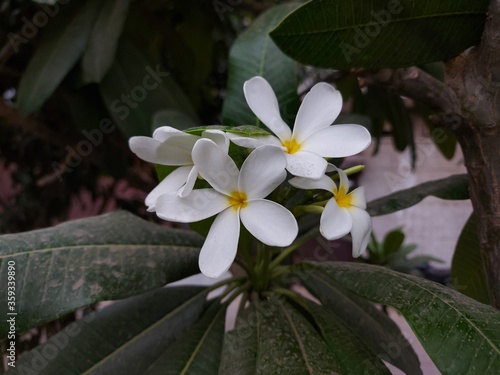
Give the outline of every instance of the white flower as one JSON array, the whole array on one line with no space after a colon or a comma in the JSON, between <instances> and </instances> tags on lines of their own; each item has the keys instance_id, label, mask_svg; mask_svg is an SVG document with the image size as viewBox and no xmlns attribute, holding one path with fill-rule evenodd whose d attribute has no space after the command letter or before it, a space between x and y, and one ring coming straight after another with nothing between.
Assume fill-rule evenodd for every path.
<instances>
[{"instance_id":1,"label":"white flower","mask_svg":"<svg viewBox=\"0 0 500 375\"><path fill-rule=\"evenodd\" d=\"M192 150L195 144L201 137L188 134L171 127L163 126L155 130L152 137L139 136L133 137L129 140L129 145L132 151L139 157L144 160L152 163L170 166L180 166L162 180L158 186L150 192L145 201L149 211L154 212L157 198L161 195L166 193L175 192L180 196L186 196L191 192L196 181L198 174L191 157ZM202 137L210 138L227 153L229 146L229 142L224 132L217 130L207 130L202 133Z\"/></svg>"},{"instance_id":2,"label":"white flower","mask_svg":"<svg viewBox=\"0 0 500 375\"><path fill-rule=\"evenodd\" d=\"M247 158L239 171L233 160L211 140L200 139L193 148L192 157L199 174L214 188L193 190L187 197L180 197L174 194L164 194L157 199L156 206L157 215L162 219L186 223L199 221L217 214L200 253L199 264L202 273L210 277L218 277L230 267L236 255L240 229L240 220L249 232L260 241L271 246L289 246L298 234L298 225L293 215L285 207L264 198L286 179L286 160L281 150L273 146L262 146L253 151Z\"/></svg>"},{"instance_id":3,"label":"white flower","mask_svg":"<svg viewBox=\"0 0 500 375\"><path fill-rule=\"evenodd\" d=\"M338 239L351 232L353 247L353 257L357 257L364 252L368 244L371 232L371 219L369 215L366 211L366 204L364 191L364 187L359 187L351 192L347 193L349 189L348 179L344 171L334 168L339 172L340 182L338 188L331 178L325 175L319 179L315 180L298 177L292 178L289 182L291 185L301 189L320 189L332 192L334 195L327 203L321 216L320 223L320 232L326 239L331 240Z\"/></svg>"},{"instance_id":4,"label":"white flower","mask_svg":"<svg viewBox=\"0 0 500 375\"><path fill-rule=\"evenodd\" d=\"M331 85L324 83L317 83L305 97L298 112L292 132L285 122L281 118L277 99L271 86L264 78L257 76L245 82L244 87L244 92L248 105L254 113L276 136L268 136L249 138L228 134L231 140L238 145L245 147L254 148L264 144L271 144L279 146L285 151L287 162L287 169L292 175L311 178L320 178L325 172L327 163L323 158L344 157L356 154L364 150L371 142L370 134L362 125L331 125L341 111L342 105L342 98L340 93Z\"/></svg>"}]
</instances>

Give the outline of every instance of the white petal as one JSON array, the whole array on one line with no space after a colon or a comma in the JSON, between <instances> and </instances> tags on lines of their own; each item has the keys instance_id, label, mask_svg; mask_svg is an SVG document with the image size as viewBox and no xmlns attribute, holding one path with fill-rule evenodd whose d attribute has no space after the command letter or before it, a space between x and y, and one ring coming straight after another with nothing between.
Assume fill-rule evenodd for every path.
<instances>
[{"instance_id":1,"label":"white petal","mask_svg":"<svg viewBox=\"0 0 500 375\"><path fill-rule=\"evenodd\" d=\"M175 134L165 141L166 142L161 143L154 139L149 137L145 137L141 136L133 137L129 140L129 145L132 151L142 159L149 162L158 164L174 166L188 165L193 164L191 157L191 150L197 138L184 137L186 136Z\"/></svg>"},{"instance_id":2,"label":"white petal","mask_svg":"<svg viewBox=\"0 0 500 375\"><path fill-rule=\"evenodd\" d=\"M157 153L164 160L166 165L180 165L193 164L191 153L195 143L201 138L199 137L187 134L181 132L181 134L175 134L170 137L159 146Z\"/></svg>"},{"instance_id":3,"label":"white petal","mask_svg":"<svg viewBox=\"0 0 500 375\"><path fill-rule=\"evenodd\" d=\"M360 125L334 125L316 132L303 141L301 145L303 150L314 152L324 157L347 157L359 153L368 147L371 142L371 136L367 129Z\"/></svg>"},{"instance_id":4,"label":"white petal","mask_svg":"<svg viewBox=\"0 0 500 375\"><path fill-rule=\"evenodd\" d=\"M157 141L150 137L140 136L136 136L129 139L129 146L132 151L140 158L148 162L153 163L157 163L158 158L157 154L157 150L161 143Z\"/></svg>"},{"instance_id":5,"label":"white petal","mask_svg":"<svg viewBox=\"0 0 500 375\"><path fill-rule=\"evenodd\" d=\"M215 130L207 130L202 133L202 136L206 138L211 139L215 143L222 149L227 153L229 148L229 140L225 133L223 131L214 129Z\"/></svg>"},{"instance_id":6,"label":"white petal","mask_svg":"<svg viewBox=\"0 0 500 375\"><path fill-rule=\"evenodd\" d=\"M337 167L334 165L330 163L328 163L326 171L328 173L335 171L337 171Z\"/></svg>"},{"instance_id":7,"label":"white petal","mask_svg":"<svg viewBox=\"0 0 500 375\"><path fill-rule=\"evenodd\" d=\"M184 134L186 134L175 128L168 126L163 126L156 129L155 130L153 134L153 138L158 141L161 142L165 141L167 139L173 135Z\"/></svg>"},{"instance_id":8,"label":"white petal","mask_svg":"<svg viewBox=\"0 0 500 375\"><path fill-rule=\"evenodd\" d=\"M189 174L193 167L189 166L186 166L177 168L173 171L160 182L148 195L145 200L145 204L148 206L148 212L155 212L155 204L157 199L160 195L170 193L174 193L181 187L185 184Z\"/></svg>"},{"instance_id":9,"label":"white petal","mask_svg":"<svg viewBox=\"0 0 500 375\"><path fill-rule=\"evenodd\" d=\"M257 117L273 132L282 140L291 138L291 131L287 124L282 119L280 115L279 106L276 96L271 86L264 78L257 76L245 82L243 88L246 100L250 108Z\"/></svg>"},{"instance_id":10,"label":"white petal","mask_svg":"<svg viewBox=\"0 0 500 375\"><path fill-rule=\"evenodd\" d=\"M351 231L353 219L347 209L339 207L335 199L330 199L323 212L320 219L320 232L326 239L331 240L341 238Z\"/></svg>"},{"instance_id":11,"label":"white petal","mask_svg":"<svg viewBox=\"0 0 500 375\"><path fill-rule=\"evenodd\" d=\"M248 199L253 199L264 198L269 194L286 179L286 172L285 168L287 163L284 151L279 147L266 145L258 148L251 152L242 165L238 182L239 191L243 192L247 195Z\"/></svg>"},{"instance_id":12,"label":"white petal","mask_svg":"<svg viewBox=\"0 0 500 375\"><path fill-rule=\"evenodd\" d=\"M364 187L358 187L350 193L349 194L351 198L351 202L353 206L354 206L361 209L366 209L366 200L365 196Z\"/></svg>"},{"instance_id":13,"label":"white petal","mask_svg":"<svg viewBox=\"0 0 500 375\"><path fill-rule=\"evenodd\" d=\"M212 225L205 241L202 247L199 257L199 266L201 271L205 276L214 278L218 277L229 269L234 260L236 255L240 229L240 222L237 211L232 208L228 208L220 213L215 220Z\"/></svg>"},{"instance_id":14,"label":"white petal","mask_svg":"<svg viewBox=\"0 0 500 375\"><path fill-rule=\"evenodd\" d=\"M338 173L339 179L338 189L341 190L343 189L343 194L346 194L349 190L350 189L348 177L347 176L343 170L334 166L333 164L329 164L330 168L327 168L332 171L336 171ZM335 188L334 192L336 195L337 191Z\"/></svg>"},{"instance_id":15,"label":"white petal","mask_svg":"<svg viewBox=\"0 0 500 375\"><path fill-rule=\"evenodd\" d=\"M198 172L195 166L193 166L190 170L189 175L187 176L185 185L181 186L178 191L177 193L179 197L185 197L191 193L192 191L198 176Z\"/></svg>"},{"instance_id":16,"label":"white petal","mask_svg":"<svg viewBox=\"0 0 500 375\"><path fill-rule=\"evenodd\" d=\"M197 222L212 216L220 212L229 206L228 198L213 189L196 189L185 197L180 197L175 193L167 194L163 194L158 197L155 204L158 217L166 220L185 223Z\"/></svg>"},{"instance_id":17,"label":"white petal","mask_svg":"<svg viewBox=\"0 0 500 375\"><path fill-rule=\"evenodd\" d=\"M328 191L333 192L335 188L335 184L330 177L324 175L318 179L314 179L299 177L294 177L288 181L291 185L297 188L306 190L319 189Z\"/></svg>"},{"instance_id":18,"label":"white petal","mask_svg":"<svg viewBox=\"0 0 500 375\"><path fill-rule=\"evenodd\" d=\"M238 178L239 172L237 167L233 160L219 147L212 141L208 139L200 139L193 148L192 157L199 174L215 189L220 192L229 195L238 189Z\"/></svg>"},{"instance_id":19,"label":"white petal","mask_svg":"<svg viewBox=\"0 0 500 375\"><path fill-rule=\"evenodd\" d=\"M367 246L369 241L372 228L371 223L371 219L368 213L364 210L356 207L353 207L348 210L352 217L352 228L351 232L352 240L353 247L352 252L353 257L357 257L361 255L365 250Z\"/></svg>"},{"instance_id":20,"label":"white petal","mask_svg":"<svg viewBox=\"0 0 500 375\"><path fill-rule=\"evenodd\" d=\"M244 137L240 135L234 134L228 132L227 135L230 140L235 144L241 147L250 148L256 148L265 145L274 145L282 147L282 143L276 136L272 135L264 136L248 137Z\"/></svg>"},{"instance_id":21,"label":"white petal","mask_svg":"<svg viewBox=\"0 0 500 375\"><path fill-rule=\"evenodd\" d=\"M252 235L262 242L270 246L279 246L281 247L290 245L296 237L298 232L298 227L297 222L293 214L284 207L272 201L262 199L258 200L253 200L248 202L247 206L240 210L240 217L243 224Z\"/></svg>"},{"instance_id":22,"label":"white petal","mask_svg":"<svg viewBox=\"0 0 500 375\"><path fill-rule=\"evenodd\" d=\"M316 179L320 178L326 172L327 162L322 157L312 152L304 151L300 151L294 154L285 154L287 161L287 170L295 176Z\"/></svg>"},{"instance_id":23,"label":"white petal","mask_svg":"<svg viewBox=\"0 0 500 375\"><path fill-rule=\"evenodd\" d=\"M299 142L304 140L310 135L316 131L326 127L330 126L339 114L342 108L342 96L334 87L326 83L317 83L304 98L298 112L293 130L293 135Z\"/></svg>"}]
</instances>

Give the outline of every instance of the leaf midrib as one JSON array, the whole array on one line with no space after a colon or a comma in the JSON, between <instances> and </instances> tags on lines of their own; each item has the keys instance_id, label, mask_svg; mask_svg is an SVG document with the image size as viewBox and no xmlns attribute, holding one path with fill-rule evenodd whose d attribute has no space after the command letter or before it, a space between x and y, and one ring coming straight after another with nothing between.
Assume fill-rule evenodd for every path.
<instances>
[{"instance_id":1,"label":"leaf midrib","mask_svg":"<svg viewBox=\"0 0 500 375\"><path fill-rule=\"evenodd\" d=\"M308 371L310 375L314 374L314 371L309 362L309 358L308 357L303 343L298 332L297 331L295 327L295 325L291 317L286 310L281 304L279 307L281 309L285 316L295 337L297 343L301 352L302 356L303 359Z\"/></svg>"},{"instance_id":2,"label":"leaf midrib","mask_svg":"<svg viewBox=\"0 0 500 375\"><path fill-rule=\"evenodd\" d=\"M202 337L191 354L189 358L181 372L180 375L185 375L194 359L199 352L201 348L202 345L206 339L213 326L217 321L219 317L219 315L226 309L222 308L221 308L214 317L211 323L210 323Z\"/></svg>"},{"instance_id":3,"label":"leaf midrib","mask_svg":"<svg viewBox=\"0 0 500 375\"><path fill-rule=\"evenodd\" d=\"M127 250L147 247L159 248L168 247L175 247L185 249L191 249L196 250L200 248L196 246L178 245L154 244L129 244L112 243L108 244L101 244L97 245L89 244L79 245L63 246L51 248L47 248L36 250L26 251L4 255L0 255L0 260L9 258L10 257L15 257L27 254L35 254L47 252L52 252L90 247L89 251L102 248L109 247L126 247Z\"/></svg>"},{"instance_id":4,"label":"leaf midrib","mask_svg":"<svg viewBox=\"0 0 500 375\"><path fill-rule=\"evenodd\" d=\"M125 343L119 346L112 352L107 355L91 367L81 374L83 375L90 374L92 370L104 363L111 358L119 353L127 347L131 345L139 339L155 328L166 320L178 313L185 306L193 302L203 294L206 293L206 289L205 289L198 293L173 310L168 313L147 328L136 335L131 339L126 341Z\"/></svg>"},{"instance_id":5,"label":"leaf midrib","mask_svg":"<svg viewBox=\"0 0 500 375\"><path fill-rule=\"evenodd\" d=\"M496 353L500 355L500 348L498 347L486 336L484 334L480 328L464 314L462 313L455 307L436 294L422 286L412 280L407 278L403 275L396 275L403 278L423 291L429 293L443 303L447 305L456 312L458 316L463 317L483 338L483 339L489 343L492 348L496 351ZM388 270L384 270L392 276L396 276Z\"/></svg>"},{"instance_id":6,"label":"leaf midrib","mask_svg":"<svg viewBox=\"0 0 500 375\"><path fill-rule=\"evenodd\" d=\"M280 32L280 26L272 31L271 30L271 34L276 37L287 36L307 36L317 34L324 34L336 32L340 32L357 28L368 26L369 23L374 21L372 18L369 22L365 23L355 24L343 27L333 28L328 28L321 30L316 31L298 32L290 32L288 33ZM408 17L395 19L388 21L388 23L384 26L388 26L397 23L426 19L452 17L457 16L476 17L474 16L486 15L486 13L477 11L478 12L461 12L447 13L443 14L441 13L428 16Z\"/></svg>"}]
</instances>

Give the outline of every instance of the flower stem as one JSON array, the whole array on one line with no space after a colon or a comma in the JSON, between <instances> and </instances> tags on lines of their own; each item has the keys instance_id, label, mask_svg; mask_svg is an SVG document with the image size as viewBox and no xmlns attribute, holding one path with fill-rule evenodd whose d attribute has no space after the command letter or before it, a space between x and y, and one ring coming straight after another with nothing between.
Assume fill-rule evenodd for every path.
<instances>
[{"instance_id":1,"label":"flower stem","mask_svg":"<svg viewBox=\"0 0 500 375\"><path fill-rule=\"evenodd\" d=\"M354 166L345 170L344 169L344 173L348 176L352 175L353 174L361 172L365 167L365 165L357 165L355 166Z\"/></svg>"},{"instance_id":2,"label":"flower stem","mask_svg":"<svg viewBox=\"0 0 500 375\"><path fill-rule=\"evenodd\" d=\"M272 292L283 295L288 298L292 300L307 310L308 309L306 304L304 300L304 297L293 291L285 288L280 287L276 287L271 289Z\"/></svg>"},{"instance_id":3,"label":"flower stem","mask_svg":"<svg viewBox=\"0 0 500 375\"><path fill-rule=\"evenodd\" d=\"M248 291L252 286L252 285L251 281L248 281L242 285L232 288L230 292L234 292L233 293L228 299L226 302L229 305L241 294ZM230 294L228 293L223 297L225 297Z\"/></svg>"},{"instance_id":4,"label":"flower stem","mask_svg":"<svg viewBox=\"0 0 500 375\"><path fill-rule=\"evenodd\" d=\"M295 217L301 216L308 213L317 214L321 214L323 211L323 207L319 207L319 205L315 204L313 205L305 205L297 206L292 209L292 213L293 213Z\"/></svg>"},{"instance_id":5,"label":"flower stem","mask_svg":"<svg viewBox=\"0 0 500 375\"><path fill-rule=\"evenodd\" d=\"M269 267L270 271L271 271L280 264L282 260L283 260L292 253L292 252L318 234L318 229L319 228L315 227L310 230L299 238L293 243L282 252L271 262Z\"/></svg>"},{"instance_id":6,"label":"flower stem","mask_svg":"<svg viewBox=\"0 0 500 375\"><path fill-rule=\"evenodd\" d=\"M243 281L247 280L247 277L245 276L241 276L239 277L235 277L223 280L215 284L214 284L208 288L208 291L212 291L217 289L228 284L237 283L237 287L239 284L240 286Z\"/></svg>"}]
</instances>

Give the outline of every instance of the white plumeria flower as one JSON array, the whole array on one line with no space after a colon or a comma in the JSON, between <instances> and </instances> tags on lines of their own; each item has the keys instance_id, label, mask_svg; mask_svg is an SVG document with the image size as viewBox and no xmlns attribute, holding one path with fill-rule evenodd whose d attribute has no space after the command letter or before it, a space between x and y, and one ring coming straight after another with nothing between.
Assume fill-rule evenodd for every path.
<instances>
[{"instance_id":1,"label":"white plumeria flower","mask_svg":"<svg viewBox=\"0 0 500 375\"><path fill-rule=\"evenodd\" d=\"M207 130L202 133L202 137L188 134L169 126L164 126L156 129L151 137L140 136L132 137L129 141L129 145L132 151L139 157L144 160L152 163L170 166L180 166L162 180L157 187L150 192L145 201L149 212L154 212L157 198L161 195L166 193L175 192L180 196L186 196L191 192L197 179L198 173L192 159L191 155L195 142L204 137L212 140L227 153L229 146L229 142L224 132L217 130Z\"/></svg>"},{"instance_id":2,"label":"white plumeria flower","mask_svg":"<svg viewBox=\"0 0 500 375\"><path fill-rule=\"evenodd\" d=\"M240 220L249 232L261 242L270 246L289 246L298 234L298 225L292 213L282 206L272 201L263 199L286 179L286 160L281 150L274 146L262 146L253 151L247 158L239 171L233 160L211 140L200 139L193 148L192 157L198 172L213 188L193 190L187 197L180 197L174 194L164 194L157 199L156 206L157 215L162 219L186 223L199 221L218 214L210 229L199 256L199 266L202 273L209 277L217 277L228 270L236 255L240 229Z\"/></svg>"},{"instance_id":3,"label":"white plumeria flower","mask_svg":"<svg viewBox=\"0 0 500 375\"><path fill-rule=\"evenodd\" d=\"M245 82L243 89L247 103L254 113L276 136L266 136L251 138L228 134L229 138L236 144L243 147L255 148L264 144L271 144L279 146L285 151L287 162L287 171L296 176L319 179L325 172L327 165L325 158L340 157L346 157L359 153L368 147L371 141L370 133L363 126L350 124L330 126L340 113L342 106L342 98L340 93L332 86L326 83L317 83L305 97L298 112L292 132L288 126L281 118L277 98L270 84L263 77L257 76Z\"/></svg>"},{"instance_id":4,"label":"white plumeria flower","mask_svg":"<svg viewBox=\"0 0 500 375\"><path fill-rule=\"evenodd\" d=\"M320 220L320 232L326 239L331 240L340 238L351 232L353 247L352 253L354 258L360 256L365 250L368 244L371 232L371 219L369 215L366 211L366 201L363 187L359 187L348 194L349 186L348 179L344 171L335 168L339 174L340 180L338 189L333 180L325 175L316 180L298 177L293 178L288 182L293 186L304 190L319 189L328 191L334 194L325 207Z\"/></svg>"}]
</instances>

